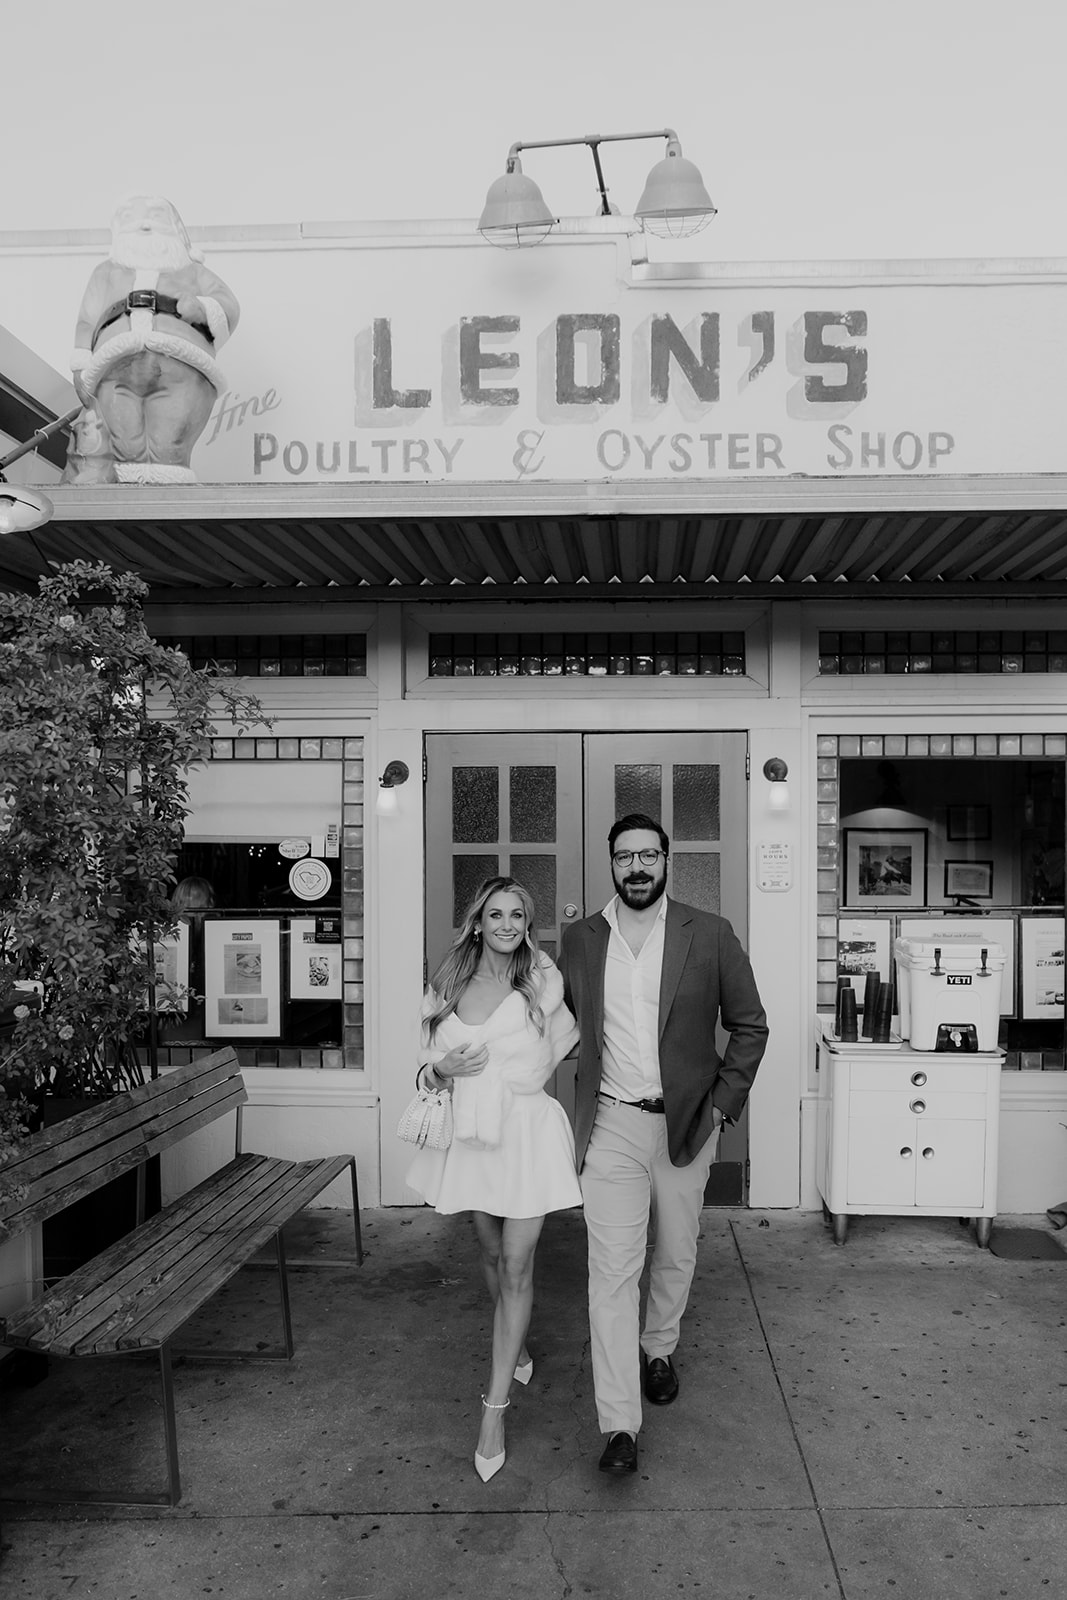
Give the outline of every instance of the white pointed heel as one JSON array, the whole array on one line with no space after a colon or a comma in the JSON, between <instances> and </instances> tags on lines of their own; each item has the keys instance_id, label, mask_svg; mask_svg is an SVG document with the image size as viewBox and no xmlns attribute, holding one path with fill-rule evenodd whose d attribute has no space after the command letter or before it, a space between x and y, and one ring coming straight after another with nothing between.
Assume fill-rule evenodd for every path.
<instances>
[{"instance_id":1,"label":"white pointed heel","mask_svg":"<svg viewBox=\"0 0 1067 1600\"><path fill-rule=\"evenodd\" d=\"M514 1379L523 1385L528 1385L532 1378L534 1367L533 1359L531 1357L527 1362L516 1366L514 1373Z\"/></svg>"},{"instance_id":2,"label":"white pointed heel","mask_svg":"<svg viewBox=\"0 0 1067 1600\"><path fill-rule=\"evenodd\" d=\"M486 1483L502 1469L506 1459L506 1450L492 1457L484 1457L476 1451L474 1457L475 1468L482 1482ZM510 1400L497 1404L486 1401L483 1395L482 1404L486 1409L495 1410L504 1410L510 1405Z\"/></svg>"}]
</instances>

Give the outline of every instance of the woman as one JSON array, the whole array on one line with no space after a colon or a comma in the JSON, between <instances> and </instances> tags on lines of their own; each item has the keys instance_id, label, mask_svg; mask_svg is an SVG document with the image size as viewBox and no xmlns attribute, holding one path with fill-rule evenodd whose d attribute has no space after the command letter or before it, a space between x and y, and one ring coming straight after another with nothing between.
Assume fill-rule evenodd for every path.
<instances>
[{"instance_id":1,"label":"woman","mask_svg":"<svg viewBox=\"0 0 1067 1600\"><path fill-rule=\"evenodd\" d=\"M214 908L214 891L209 879L197 876L187 876L177 883L171 899L171 905L174 912L186 918Z\"/></svg>"},{"instance_id":2,"label":"woman","mask_svg":"<svg viewBox=\"0 0 1067 1600\"><path fill-rule=\"evenodd\" d=\"M491 1379L485 1395L474 1467L486 1482L504 1465L504 1414L513 1377L528 1384L534 1367L525 1344L532 1306L534 1254L546 1213L581 1205L571 1128L562 1106L543 1090L555 1067L578 1039L573 1017L564 1004L562 979L554 963L538 950L528 890L505 876L484 881L464 917L462 929L436 972L424 1002L420 1080L431 1088L447 1087L453 1095L454 1135L448 1151L419 1150L406 1181L443 1214L471 1210L494 1311Z\"/></svg>"}]
</instances>

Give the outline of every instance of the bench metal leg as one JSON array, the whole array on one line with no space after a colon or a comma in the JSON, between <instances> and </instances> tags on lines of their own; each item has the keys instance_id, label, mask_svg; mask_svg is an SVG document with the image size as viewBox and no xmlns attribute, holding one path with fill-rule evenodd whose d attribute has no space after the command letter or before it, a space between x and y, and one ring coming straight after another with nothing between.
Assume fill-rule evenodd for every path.
<instances>
[{"instance_id":1,"label":"bench metal leg","mask_svg":"<svg viewBox=\"0 0 1067 1600\"><path fill-rule=\"evenodd\" d=\"M181 1496L175 1411L171 1346L169 1342L161 1346L159 1353L159 1369L163 1402L168 1481L168 1496L162 1503L177 1505Z\"/></svg>"},{"instance_id":2,"label":"bench metal leg","mask_svg":"<svg viewBox=\"0 0 1067 1600\"><path fill-rule=\"evenodd\" d=\"M162 1402L167 1473L167 1489L159 1492L113 1489L70 1489L52 1488L29 1492L2 1492L0 1499L18 1503L176 1506L180 1501L181 1495L172 1368L172 1352L169 1344L163 1344L157 1353Z\"/></svg>"},{"instance_id":3,"label":"bench metal leg","mask_svg":"<svg viewBox=\"0 0 1067 1600\"><path fill-rule=\"evenodd\" d=\"M363 1265L363 1248L361 1231L360 1212L356 1167L354 1159L350 1162L350 1169L353 1203L353 1212L356 1248L356 1260L358 1265Z\"/></svg>"},{"instance_id":4,"label":"bench metal leg","mask_svg":"<svg viewBox=\"0 0 1067 1600\"><path fill-rule=\"evenodd\" d=\"M294 1351L287 1270L284 1245L283 1230L279 1228L275 1236L278 1276L284 1334L286 1359L291 1359Z\"/></svg>"},{"instance_id":5,"label":"bench metal leg","mask_svg":"<svg viewBox=\"0 0 1067 1600\"><path fill-rule=\"evenodd\" d=\"M283 1344L272 1348L258 1346L250 1348L183 1347L174 1351L175 1356L190 1360L217 1361L290 1360L294 1353L288 1279L283 1233L279 1227L274 1234L283 1332ZM255 1267L257 1263L247 1262L246 1267Z\"/></svg>"}]
</instances>

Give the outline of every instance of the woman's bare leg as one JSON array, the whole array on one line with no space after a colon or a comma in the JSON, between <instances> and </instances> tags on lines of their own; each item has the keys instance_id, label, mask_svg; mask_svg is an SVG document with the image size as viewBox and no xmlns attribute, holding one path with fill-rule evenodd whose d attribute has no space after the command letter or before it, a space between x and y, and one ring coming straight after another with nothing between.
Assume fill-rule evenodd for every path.
<instances>
[{"instance_id":1,"label":"woman's bare leg","mask_svg":"<svg viewBox=\"0 0 1067 1600\"><path fill-rule=\"evenodd\" d=\"M503 1219L475 1211L473 1215L487 1282L492 1293L495 1284L491 1379L484 1398L494 1406L501 1406L508 1399L514 1372L524 1345L532 1308L534 1256L545 1217ZM483 1456L492 1458L504 1449L504 1411L483 1409L477 1451Z\"/></svg>"},{"instance_id":2,"label":"woman's bare leg","mask_svg":"<svg viewBox=\"0 0 1067 1600\"><path fill-rule=\"evenodd\" d=\"M502 1234L503 1219L482 1213L473 1213L480 1248L483 1273L495 1311L500 1295L498 1264ZM525 1365L530 1361L525 1335L516 1364ZM480 1227L479 1220L486 1226Z\"/></svg>"}]
</instances>

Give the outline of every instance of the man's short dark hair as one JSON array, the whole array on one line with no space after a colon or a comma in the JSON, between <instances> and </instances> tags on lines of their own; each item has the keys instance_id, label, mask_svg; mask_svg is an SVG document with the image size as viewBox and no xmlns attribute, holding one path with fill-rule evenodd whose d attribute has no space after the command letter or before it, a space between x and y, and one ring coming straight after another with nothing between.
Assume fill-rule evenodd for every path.
<instances>
[{"instance_id":1,"label":"man's short dark hair","mask_svg":"<svg viewBox=\"0 0 1067 1600\"><path fill-rule=\"evenodd\" d=\"M669 838L660 823L645 814L635 813L616 819L608 834L609 854L614 855L616 839L624 832L636 830L654 831L658 836L665 859L669 854Z\"/></svg>"}]
</instances>

